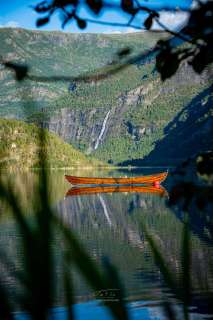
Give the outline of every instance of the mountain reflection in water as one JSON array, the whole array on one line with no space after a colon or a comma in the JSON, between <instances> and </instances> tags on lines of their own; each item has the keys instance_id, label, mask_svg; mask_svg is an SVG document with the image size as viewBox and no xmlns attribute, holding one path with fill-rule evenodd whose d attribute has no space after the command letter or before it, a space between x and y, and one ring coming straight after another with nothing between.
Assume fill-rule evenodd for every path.
<instances>
[{"instance_id":1,"label":"mountain reflection in water","mask_svg":"<svg viewBox=\"0 0 213 320\"><path fill-rule=\"evenodd\" d=\"M101 265L103 257L108 257L117 269L124 286L128 305L133 309L137 304L137 310L143 311L145 319L163 319L161 305L165 300L166 296L173 296L172 292L168 289L154 260L153 255L144 233L142 225L145 225L156 242L163 257L173 274L178 278L182 276L181 257L183 223L175 211L168 207L167 203L168 193L162 188L157 189L152 187L148 190L141 186L136 188L122 189L109 187L105 188L75 188L68 191L69 185L65 182L63 172L54 172L51 184L51 197L52 204L56 209L57 214L79 237L93 259ZM213 259L213 248L210 242L203 241L196 229L196 234L193 230L197 220L195 220L190 235L191 251L191 264L190 273L192 282L193 312L197 314L198 319L203 319L208 309L206 297L213 293L213 277L212 273ZM18 247L17 243L20 236L16 228L15 223L10 215L1 216L0 225L0 246L13 257L15 268L20 272L23 253ZM79 315L84 313L83 308L88 305L94 310L93 319L98 319L98 312L93 302L97 298L78 273L74 272L73 278L75 290L76 309L80 310L78 319L84 319ZM63 243L60 235L56 234L52 245L55 256L55 283L57 294L55 301L56 308L63 307L64 303L62 258ZM24 186L29 194L29 199L23 198L23 205L27 205L35 183L37 178L36 173L21 178L17 176L18 184ZM1 267L1 273L4 277L4 281L11 289L11 296L15 295L16 290L20 290L16 282L11 279L9 272ZM109 319L105 310L103 319ZM2 211L6 211L3 204L1 204ZM174 303L180 304L174 298Z\"/></svg>"}]
</instances>

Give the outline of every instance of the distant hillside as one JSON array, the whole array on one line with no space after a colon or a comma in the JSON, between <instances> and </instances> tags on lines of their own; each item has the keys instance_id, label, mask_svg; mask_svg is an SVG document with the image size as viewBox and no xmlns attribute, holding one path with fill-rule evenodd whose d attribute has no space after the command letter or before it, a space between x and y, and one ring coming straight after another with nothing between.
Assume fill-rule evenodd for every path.
<instances>
[{"instance_id":1,"label":"distant hillside","mask_svg":"<svg viewBox=\"0 0 213 320\"><path fill-rule=\"evenodd\" d=\"M200 76L194 73L191 67L184 64L172 78L162 83L156 70L154 57L150 55L131 64L125 69L99 82L92 81L87 83L71 81L25 81L17 85L10 70L0 69L0 85L5 89L0 92L0 117L22 119L46 128L60 136L65 141L71 144L86 154L90 154L95 158L112 163L132 163L136 160L138 165L146 157L151 161L158 159L166 164L167 159L171 163L177 160L177 152L170 151L176 142L180 147L178 153L178 158L181 162L187 155L195 152L197 148L204 151L212 146L205 139L205 134L209 135L209 126L204 124L211 116L212 106L207 102L212 75L212 70L207 70ZM87 72L91 72L110 63L116 59L118 51L127 47L131 49L130 56L134 56L154 46L159 39L166 37L164 33L141 32L128 34L77 34L57 32L30 31L19 29L0 29L0 38L1 44L0 53L5 60L10 60L27 64L30 68L30 74L37 76L52 77L56 76L71 77ZM192 135L196 128L196 141L201 141L193 148L187 148L193 142L187 138ZM203 122L202 128L190 126L190 119ZM199 119L199 111L196 116L191 118L192 110L194 115L197 108L202 108L202 113L205 117ZM177 131L167 130L174 124L180 114ZM159 141L164 141L164 147L159 149ZM200 103L193 103L198 95L200 99ZM183 138L187 141L182 149ZM179 134L179 128L183 134ZM153 156L149 158L151 151Z\"/></svg>"},{"instance_id":2,"label":"distant hillside","mask_svg":"<svg viewBox=\"0 0 213 320\"><path fill-rule=\"evenodd\" d=\"M0 168L25 168L40 167L38 155L41 150L39 146L39 139L41 131L37 126L27 124L21 121L13 120L0 119ZM46 130L44 130L45 135L47 163L48 167L52 168L67 167L88 167L101 165L101 162L89 158L83 155L82 153L75 149L70 145L64 142L54 134L50 133Z\"/></svg>"},{"instance_id":3,"label":"distant hillside","mask_svg":"<svg viewBox=\"0 0 213 320\"><path fill-rule=\"evenodd\" d=\"M78 34L59 32L35 31L20 29L0 28L0 42L1 44L0 53L3 59L28 65L30 69L30 74L48 77L54 76L71 77L80 75L86 72L92 71L109 63L115 58L118 51L122 48L130 47L134 55L142 49L146 50L154 45L159 36L155 35L149 36L145 33L126 34L125 37L118 34L109 35L105 34ZM72 83L62 81L58 82L53 81L47 82L26 82L19 86L15 86L15 81L11 72L4 69L0 69L0 85L5 88L0 94L0 115L3 116L9 112L16 117L21 117L36 111L32 101L36 99L36 109L44 108L46 106L50 106L49 102L59 98L66 93L76 93L68 88L72 88ZM93 85L81 86L80 91L90 90ZM108 85L104 90L113 89L113 86ZM23 98L27 104L27 108L23 108ZM90 108L90 99L86 105Z\"/></svg>"}]
</instances>

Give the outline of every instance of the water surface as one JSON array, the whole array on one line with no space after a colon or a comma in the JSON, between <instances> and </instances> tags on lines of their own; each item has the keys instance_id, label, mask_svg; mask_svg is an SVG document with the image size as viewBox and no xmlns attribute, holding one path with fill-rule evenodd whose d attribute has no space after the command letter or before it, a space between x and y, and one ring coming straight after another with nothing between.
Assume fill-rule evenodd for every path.
<instances>
[{"instance_id":1,"label":"water surface","mask_svg":"<svg viewBox=\"0 0 213 320\"><path fill-rule=\"evenodd\" d=\"M162 303L168 296L174 296L173 292L167 287L159 268L156 264L151 250L143 229L144 224L153 237L168 267L177 279L182 276L181 257L183 224L182 213L173 208L168 206L170 186L172 182L170 176L164 185L168 192L160 193L144 192L113 192L66 196L71 186L64 180L64 171L52 171L50 175L51 187L49 192L52 205L56 210L58 216L75 232L94 260L101 265L106 256L117 269L125 290L126 301L132 319L164 319ZM190 274L192 282L192 304L191 313L195 319L205 319L209 309L207 297L213 292L213 279L211 266L213 265L213 251L211 237L203 237L203 232L209 232L208 226L200 228L202 219L198 219L196 214L190 225L191 260ZM74 308L77 319L111 319L109 312L101 304L99 295L91 290L79 274L74 270L75 300L76 304ZM12 269L21 270L21 260L24 252L18 246L20 235L7 205L1 201L0 208L1 212L0 221L0 247L13 261ZM22 206L25 207L30 220L33 215L33 191L36 187L38 180L38 172L18 173L13 178L13 184L21 195L20 201ZM52 318L57 319L65 319L64 296L62 284L62 277L61 254L63 246L60 236L56 234L52 245L55 255L55 282L56 290L55 307ZM130 170L110 171L87 171L79 170L66 172L66 174L77 174L81 176L129 176L139 174L139 172ZM8 270L1 265L1 273L4 277L4 282L10 290L12 299L15 299L15 292L20 289ZM143 168L143 174L147 174L164 171L164 168ZM23 313L17 313L17 319L25 319ZM174 302L178 311L180 302L174 298ZM5 172L5 179L11 176Z\"/></svg>"}]
</instances>

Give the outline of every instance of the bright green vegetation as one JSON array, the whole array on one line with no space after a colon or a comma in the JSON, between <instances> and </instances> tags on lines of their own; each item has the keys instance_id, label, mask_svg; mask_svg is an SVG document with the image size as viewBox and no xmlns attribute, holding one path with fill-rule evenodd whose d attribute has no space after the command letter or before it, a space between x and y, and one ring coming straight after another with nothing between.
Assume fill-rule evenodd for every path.
<instances>
[{"instance_id":1,"label":"bright green vegetation","mask_svg":"<svg viewBox=\"0 0 213 320\"><path fill-rule=\"evenodd\" d=\"M39 156L40 152L44 151L47 158L47 166L51 168L68 167L84 167L96 165L101 165L101 162L92 159L84 155L70 145L64 142L54 134L50 133L46 130L40 129L36 126L27 124L21 121L15 120L0 119L0 166L4 168L21 168L40 167L40 161ZM43 135L44 139L41 146L40 142L41 132Z\"/></svg>"},{"instance_id":2,"label":"bright green vegetation","mask_svg":"<svg viewBox=\"0 0 213 320\"><path fill-rule=\"evenodd\" d=\"M0 31L0 40L2 44L0 52L4 59L28 65L30 69L30 74L48 77L54 76L71 77L77 76L87 72L91 72L111 62L115 58L118 51L123 48L130 47L134 55L142 49L146 50L156 42L156 35L136 34L122 36L118 35L78 34L71 34L59 32L43 32L18 29L6 29L2 28ZM24 98L28 106L35 98L38 108L48 106L50 101L54 101L68 92L68 87L71 80L55 82L32 82L26 81L21 85L16 85L12 72L2 69L0 72L0 83L4 88L0 95L1 99L0 105L2 106L0 113L3 116L9 112L13 112L15 116L23 116L26 111L30 113L29 108L23 111L22 99ZM114 83L110 84L111 80L104 85L100 91L98 86L98 95L103 94L105 99L113 93L108 91L114 88ZM85 94L92 89L91 95L94 99L96 88L91 89L91 85L84 85L78 90ZM119 86L123 88L122 82ZM78 106L78 103L73 104Z\"/></svg>"},{"instance_id":3,"label":"bright green vegetation","mask_svg":"<svg viewBox=\"0 0 213 320\"><path fill-rule=\"evenodd\" d=\"M162 83L155 69L155 60L152 55L129 65L121 71L112 75L100 81L82 82L74 81L73 77L94 72L116 60L118 51L128 47L132 50L129 57L133 57L153 47L158 40L166 36L162 33L149 33L145 32L128 34L71 34L59 32L44 32L15 29L0 29L0 40L3 46L0 50L1 55L6 59L28 65L30 75L47 78L48 81L31 81L27 80L17 84L14 79L11 71L1 68L0 73L0 85L4 87L0 94L0 117L21 119L31 123L36 123L47 128L58 135L65 141L86 154L90 153L93 157L116 164L146 157L155 149L157 143L166 139L170 139L171 131L166 128L171 125L177 126L177 130L184 131L190 122L199 123L200 115L191 116L194 112L189 104L194 104L194 109L201 109L207 120L209 119L209 110L210 102L206 104L204 99L208 99L208 95L198 98L199 102L193 102L196 97L209 86L209 77L207 73L199 77L188 66L183 66L174 77ZM190 149L189 156L198 151L209 149L210 143L204 145L202 141L199 146L187 140L194 133L188 129L184 139L186 143L185 150ZM110 109L109 119L106 124L106 128L97 150L93 149L100 133L104 118ZM176 134L171 136L171 143L166 144L166 149L173 149L175 140L181 145L183 138ZM186 108L176 123L172 122L184 108ZM199 137L199 130L209 135L204 129L205 123L202 128L195 129ZM177 156L174 152L170 157L172 164ZM62 77L60 81L54 81L53 76ZM183 159L187 154L177 153ZM195 137L196 142L202 139Z\"/></svg>"},{"instance_id":4,"label":"bright green vegetation","mask_svg":"<svg viewBox=\"0 0 213 320\"><path fill-rule=\"evenodd\" d=\"M153 100L151 104L144 102L137 105L137 109L130 108L124 113L123 125L120 132L117 134L110 135L105 144L102 145L95 153L95 157L102 159L111 159L117 162L122 162L124 159L124 154L127 160L142 159L150 153L155 147L156 142L163 140L169 136L165 129L170 122L180 113L185 105L186 109L176 123L174 121L173 128L181 123L183 126L180 130L186 129L184 123L188 126L189 122L185 122L189 119L190 113L187 109L187 107L199 93L206 88L206 85L193 85L189 84L178 88L176 92L170 91L171 87L167 87L168 91L164 94L158 95L156 99ZM196 114L191 121L199 122L204 115L206 120L211 116L208 106L205 107L203 107L198 118ZM192 133L189 127L187 136L183 137L186 142ZM171 145L167 147L174 148L175 146L172 140L171 141ZM205 100L206 96L204 99L200 99L201 104ZM202 106L199 105L194 107L198 109ZM209 147L211 143L210 141L211 137L209 137ZM189 145L188 148L192 148L194 147ZM184 141L180 140L180 144Z\"/></svg>"}]
</instances>

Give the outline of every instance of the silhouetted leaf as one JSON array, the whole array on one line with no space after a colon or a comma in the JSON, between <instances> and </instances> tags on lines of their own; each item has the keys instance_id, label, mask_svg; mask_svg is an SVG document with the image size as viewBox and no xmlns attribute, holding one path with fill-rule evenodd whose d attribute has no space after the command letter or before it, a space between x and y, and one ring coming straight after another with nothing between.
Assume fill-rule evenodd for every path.
<instances>
[{"instance_id":1,"label":"silhouetted leaf","mask_svg":"<svg viewBox=\"0 0 213 320\"><path fill-rule=\"evenodd\" d=\"M213 62L213 46L211 45L207 46L202 46L199 51L194 57L191 63L192 66L195 71L195 72L199 73L199 74L203 72L203 71L207 66Z\"/></svg>"},{"instance_id":2,"label":"silhouetted leaf","mask_svg":"<svg viewBox=\"0 0 213 320\"><path fill-rule=\"evenodd\" d=\"M123 297L124 297L124 291L122 286L121 283L118 273L116 269L112 264L109 258L105 256L102 258L102 262L105 270L106 270L106 275L107 273L109 284L111 281L111 288L115 288L119 290L119 299Z\"/></svg>"},{"instance_id":3,"label":"silhouetted leaf","mask_svg":"<svg viewBox=\"0 0 213 320\"><path fill-rule=\"evenodd\" d=\"M15 72L15 76L18 81L20 81L24 79L27 75L28 71L28 66L24 65L17 64L10 62L6 62L4 63L5 67L6 67L13 70Z\"/></svg>"},{"instance_id":4,"label":"silhouetted leaf","mask_svg":"<svg viewBox=\"0 0 213 320\"><path fill-rule=\"evenodd\" d=\"M85 29L87 25L85 20L81 19L77 17L76 16L76 20L79 28L81 29Z\"/></svg>"},{"instance_id":5,"label":"silhouetted leaf","mask_svg":"<svg viewBox=\"0 0 213 320\"><path fill-rule=\"evenodd\" d=\"M85 279L92 288L97 291L110 289L112 282L108 275L101 273L97 265L91 257L87 253L78 240L74 235L70 229L65 225L55 216L55 221L64 235L66 242L67 247L66 248L72 252L72 261L73 263L84 277ZM115 302L107 301L103 301L104 304L109 307L115 318L124 320L127 319L126 309L122 309L124 308L120 301Z\"/></svg>"},{"instance_id":6,"label":"silhouetted leaf","mask_svg":"<svg viewBox=\"0 0 213 320\"><path fill-rule=\"evenodd\" d=\"M134 4L133 0L121 0L121 7L124 11L128 13L133 14L136 12L134 8Z\"/></svg>"},{"instance_id":7,"label":"silhouetted leaf","mask_svg":"<svg viewBox=\"0 0 213 320\"><path fill-rule=\"evenodd\" d=\"M125 48L124 48L117 52L117 55L120 57L122 57L130 54L131 52L131 48L127 48L129 47Z\"/></svg>"},{"instance_id":8,"label":"silhouetted leaf","mask_svg":"<svg viewBox=\"0 0 213 320\"><path fill-rule=\"evenodd\" d=\"M33 6L33 9L38 13L44 13L49 11L51 7L47 1L43 1L39 3L35 6Z\"/></svg>"},{"instance_id":9,"label":"silhouetted leaf","mask_svg":"<svg viewBox=\"0 0 213 320\"><path fill-rule=\"evenodd\" d=\"M64 263L63 278L65 293L66 304L68 311L68 315L67 320L72 320L74 319L73 308L74 300L73 285L71 271L71 253L68 251L67 250L64 254Z\"/></svg>"},{"instance_id":10,"label":"silhouetted leaf","mask_svg":"<svg viewBox=\"0 0 213 320\"><path fill-rule=\"evenodd\" d=\"M168 29L164 28L167 33L176 37L167 40L168 44L174 40L173 43L176 43L173 49L175 49L177 42L176 40L181 40L182 42L187 42L190 46L192 60L192 66L196 72L201 73L207 65L209 65L213 60L212 42L213 40L213 27L212 23L213 11L213 5L211 1L197 1L197 6L190 10L189 11L189 18L187 24L179 31L169 31ZM78 0L56 0L52 1L42 1L35 6L34 9L37 13L41 14L49 12L49 16L38 20L37 22L37 26L41 26L48 23L53 13L57 10L61 10L61 13L64 14L64 19L62 19L62 27L64 27L72 18L76 12L81 12L81 9L84 3ZM115 10L120 10L131 15L131 18L125 26L131 25L132 20L138 12L145 12L149 14L144 23L145 29L150 30L152 26L154 18L159 18L160 14L156 11L152 9L147 5L142 5L138 2L133 0L122 0L117 4L110 4L111 8ZM161 75L161 79L164 80L172 76L178 69L181 61L185 61L188 57L187 55L177 56L173 51L173 57L170 58L165 51L158 56L158 70ZM108 9L109 4L103 2L103 0L86 0L87 5L94 14L99 14L102 9ZM80 17L76 17L78 27L83 30L88 25L84 19ZM164 65L161 63L164 59ZM107 23L112 24L109 20ZM98 24L100 21L96 20ZM71 12L70 6L73 11ZM202 43L203 49L201 46Z\"/></svg>"},{"instance_id":11,"label":"silhouetted leaf","mask_svg":"<svg viewBox=\"0 0 213 320\"><path fill-rule=\"evenodd\" d=\"M149 30L152 26L153 20L153 16L151 15L149 15L147 19L144 21L144 25L147 30Z\"/></svg>"},{"instance_id":12,"label":"silhouetted leaf","mask_svg":"<svg viewBox=\"0 0 213 320\"><path fill-rule=\"evenodd\" d=\"M156 67L161 76L161 80L163 81L169 78L173 75L175 74L179 67L180 61L178 54L179 53L172 53L171 48L166 48L168 49L164 49L157 55L156 60Z\"/></svg>"},{"instance_id":13,"label":"silhouetted leaf","mask_svg":"<svg viewBox=\"0 0 213 320\"><path fill-rule=\"evenodd\" d=\"M167 319L171 320L175 320L176 319L175 312L175 311L172 304L169 301L165 301L163 304L163 308L164 312L167 317Z\"/></svg>"},{"instance_id":14,"label":"silhouetted leaf","mask_svg":"<svg viewBox=\"0 0 213 320\"><path fill-rule=\"evenodd\" d=\"M36 21L36 26L39 27L40 27L48 23L49 21L49 17L44 17L46 18L41 18Z\"/></svg>"},{"instance_id":15,"label":"silhouetted leaf","mask_svg":"<svg viewBox=\"0 0 213 320\"><path fill-rule=\"evenodd\" d=\"M69 21L70 22L73 17L74 17L73 13L69 14L67 14L63 15L62 22L63 20L62 27L63 29Z\"/></svg>"},{"instance_id":16,"label":"silhouetted leaf","mask_svg":"<svg viewBox=\"0 0 213 320\"><path fill-rule=\"evenodd\" d=\"M118 272L114 265L113 266L108 257L104 257L102 261L103 261L104 268L108 279L108 283L110 284L110 288L108 289L115 289L110 293L113 293L114 296L111 297L111 300L118 303L118 307L117 309L121 319L126 319L129 317L128 316L124 300L124 290L118 274Z\"/></svg>"},{"instance_id":17,"label":"silhouetted leaf","mask_svg":"<svg viewBox=\"0 0 213 320\"><path fill-rule=\"evenodd\" d=\"M147 230L147 229L143 222L142 224L142 228L145 234L147 240L151 248L155 261L159 268L164 278L165 282L170 289L180 298L181 297L179 288L176 280L173 274L168 267L167 263L164 259L163 256L158 248L158 247L152 236L151 236Z\"/></svg>"},{"instance_id":18,"label":"silhouetted leaf","mask_svg":"<svg viewBox=\"0 0 213 320\"><path fill-rule=\"evenodd\" d=\"M8 294L5 289L3 285L0 282L0 318L3 319L11 320L15 318L14 317L12 313L12 308L9 301L9 297Z\"/></svg>"},{"instance_id":19,"label":"silhouetted leaf","mask_svg":"<svg viewBox=\"0 0 213 320\"><path fill-rule=\"evenodd\" d=\"M201 175L212 175L213 173L213 152L208 152L200 155L199 156L197 159L196 164L198 173Z\"/></svg>"},{"instance_id":20,"label":"silhouetted leaf","mask_svg":"<svg viewBox=\"0 0 213 320\"><path fill-rule=\"evenodd\" d=\"M103 5L103 1L101 0L86 0L86 2L89 8L96 14L98 14L101 10Z\"/></svg>"}]
</instances>

